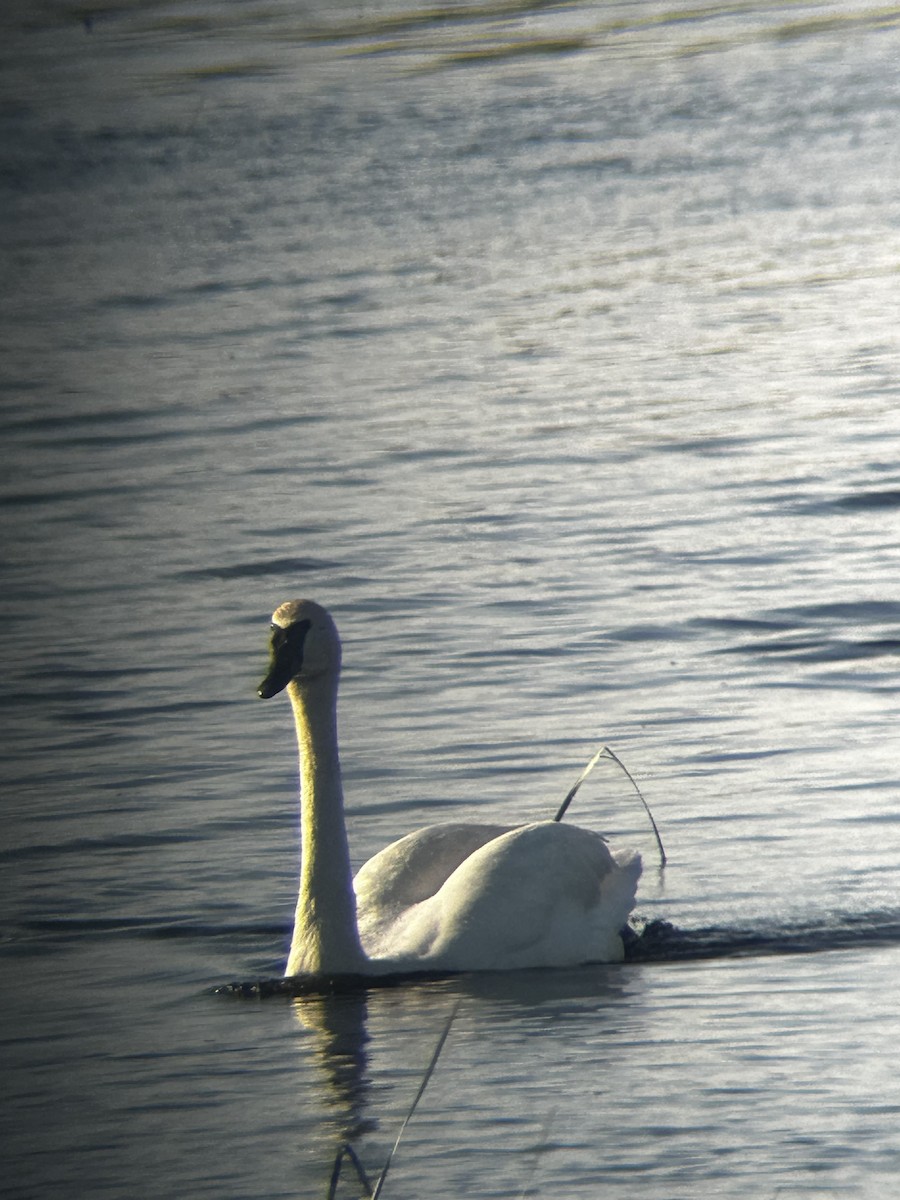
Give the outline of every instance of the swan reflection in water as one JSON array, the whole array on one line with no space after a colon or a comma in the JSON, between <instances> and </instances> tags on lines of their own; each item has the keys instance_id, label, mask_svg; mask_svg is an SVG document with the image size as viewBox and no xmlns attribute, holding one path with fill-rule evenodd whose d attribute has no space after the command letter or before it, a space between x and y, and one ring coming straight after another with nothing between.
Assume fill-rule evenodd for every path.
<instances>
[{"instance_id":1,"label":"swan reflection in water","mask_svg":"<svg viewBox=\"0 0 900 1200\"><path fill-rule=\"evenodd\" d=\"M291 1000L292 1012L303 1034L302 1053L314 1065L332 1150L320 1149L323 1177L330 1173L330 1182L322 1194L333 1198L340 1180L347 1187L355 1177L367 1196L377 1196L409 1122L430 1085L425 1107L446 1105L448 1093L458 1101L460 1086L474 1112L473 1095L500 1028L518 1029L525 1012L532 1023L537 1014L548 1030L559 1030L573 1013L583 1012L602 1025L606 1014L634 1007L643 987L641 975L598 964L564 970L540 970L470 974L397 986L383 977L338 991L304 994ZM511 1080L505 1103L516 1111L526 1099L515 1095L516 1082ZM536 1048L531 1035L516 1056L518 1067ZM536 1115L546 1123L551 1121L559 1098L548 1096L548 1111ZM371 1059L390 1062L389 1077L377 1078L385 1067L373 1067ZM385 1109L388 1095L396 1089L389 1116ZM303 1068L304 1089L309 1089L309 1071ZM525 1083L529 1103L535 1096ZM441 1080L429 1085L435 1071ZM481 1026L485 1036L472 1036Z\"/></svg>"},{"instance_id":2,"label":"swan reflection in water","mask_svg":"<svg viewBox=\"0 0 900 1200\"><path fill-rule=\"evenodd\" d=\"M379 852L352 878L345 825L336 715L342 644L328 611L310 600L293 600L281 605L272 616L270 668L257 693L267 699L286 689L292 705L299 747L301 791L301 879L286 976L376 975L560 967L622 960L624 953L621 932L632 909L641 868L640 856L632 850L611 851L601 834L558 821L543 821L512 828L494 824L441 824L417 830Z\"/></svg>"},{"instance_id":3,"label":"swan reflection in water","mask_svg":"<svg viewBox=\"0 0 900 1200\"><path fill-rule=\"evenodd\" d=\"M323 1096L340 1141L352 1141L375 1128L375 1122L364 1115L370 1088L367 1047L369 1040L367 1026L368 1008L366 991L361 989L338 995L311 995L292 999L291 1007L297 1023L313 1037L314 1056L319 1065L324 1085Z\"/></svg>"},{"instance_id":4,"label":"swan reflection in water","mask_svg":"<svg viewBox=\"0 0 900 1200\"><path fill-rule=\"evenodd\" d=\"M365 1115L370 1089L368 1062L367 999L365 989L345 993L298 998L293 1001L294 1015L304 1030L313 1034L315 1051L325 1082L325 1104L332 1113L337 1139L328 1192L329 1200L335 1196L345 1165L349 1160L367 1196L374 1198L379 1196L404 1131L424 1093L453 1024L461 1002L458 998L451 1008L414 1097L391 1148L387 1153L375 1184L371 1181L354 1142L377 1128L377 1123ZM432 997L417 996L420 1005Z\"/></svg>"}]
</instances>

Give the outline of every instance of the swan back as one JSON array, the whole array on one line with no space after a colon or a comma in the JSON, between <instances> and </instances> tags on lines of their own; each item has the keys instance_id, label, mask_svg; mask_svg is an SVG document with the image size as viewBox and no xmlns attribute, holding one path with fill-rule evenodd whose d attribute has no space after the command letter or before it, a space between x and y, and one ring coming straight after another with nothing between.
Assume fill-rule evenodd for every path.
<instances>
[{"instance_id":1,"label":"swan back","mask_svg":"<svg viewBox=\"0 0 900 1200\"><path fill-rule=\"evenodd\" d=\"M620 932L631 910L641 869L640 857L633 853L613 855L599 833L551 821L518 827L487 838L454 869L431 896L404 907L371 911L372 893L360 895L360 929L369 959L390 959L394 969L488 970L577 965L586 962L622 960L624 952ZM437 837L438 826L417 835ZM368 883L366 866L356 878ZM473 842L478 828L472 827Z\"/></svg>"}]
</instances>

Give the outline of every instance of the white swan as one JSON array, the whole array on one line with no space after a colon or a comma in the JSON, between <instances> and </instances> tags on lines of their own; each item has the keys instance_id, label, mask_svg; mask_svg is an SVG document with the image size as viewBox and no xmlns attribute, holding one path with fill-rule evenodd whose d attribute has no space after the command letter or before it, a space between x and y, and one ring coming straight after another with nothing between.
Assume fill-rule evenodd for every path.
<instances>
[{"instance_id":1,"label":"white swan","mask_svg":"<svg viewBox=\"0 0 900 1200\"><path fill-rule=\"evenodd\" d=\"M431 826L403 837L371 858L352 880L344 817L336 715L341 648L336 628L326 609L306 599L283 603L272 616L271 667L257 694L266 699L287 688L294 714L299 748L301 791L301 880L292 941L285 974L383 974L392 972L494 970L622 960L621 930L632 908L641 867L640 856L630 851L612 854L600 834L551 820L512 828L500 825L446 824Z\"/></svg>"}]
</instances>

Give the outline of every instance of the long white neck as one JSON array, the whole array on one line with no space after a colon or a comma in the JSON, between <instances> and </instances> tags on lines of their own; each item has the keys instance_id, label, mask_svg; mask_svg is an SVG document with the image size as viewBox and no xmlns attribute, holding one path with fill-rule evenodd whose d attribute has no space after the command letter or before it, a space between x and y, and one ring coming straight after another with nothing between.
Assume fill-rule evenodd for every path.
<instances>
[{"instance_id":1,"label":"long white neck","mask_svg":"<svg viewBox=\"0 0 900 1200\"><path fill-rule=\"evenodd\" d=\"M301 818L301 878L292 942L285 975L305 973L324 974L362 972L366 959L359 940L350 861L345 827L336 720L337 676L287 685L295 719L300 760Z\"/></svg>"}]
</instances>

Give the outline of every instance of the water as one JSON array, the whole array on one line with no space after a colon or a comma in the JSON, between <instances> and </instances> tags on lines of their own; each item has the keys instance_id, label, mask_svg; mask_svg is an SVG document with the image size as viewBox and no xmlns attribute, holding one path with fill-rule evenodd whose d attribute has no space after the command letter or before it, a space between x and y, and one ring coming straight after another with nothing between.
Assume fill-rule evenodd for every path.
<instances>
[{"instance_id":1,"label":"water","mask_svg":"<svg viewBox=\"0 0 900 1200\"><path fill-rule=\"evenodd\" d=\"M897 1176L897 890L898 420L898 17L866 4L664 5L239 5L211 2L119 6L7 4L3 17L2 569L4 1197L324 1197L337 1146L349 1137L372 1177L384 1162L456 1000L462 1001L434 1074L394 1159L384 1196L882 1197ZM345 638L342 726L352 852L359 862L401 832L438 819L517 821L550 815L596 747L608 741L638 779L661 827L670 861L663 881L627 781L604 763L580 792L571 817L642 846L648 864L638 911L674 924L680 943L649 961L578 971L432 981L350 997L245 1002L212 994L218 983L278 976L289 931L296 871L295 756L286 705L254 701L271 610L302 593L330 605Z\"/></svg>"}]
</instances>

